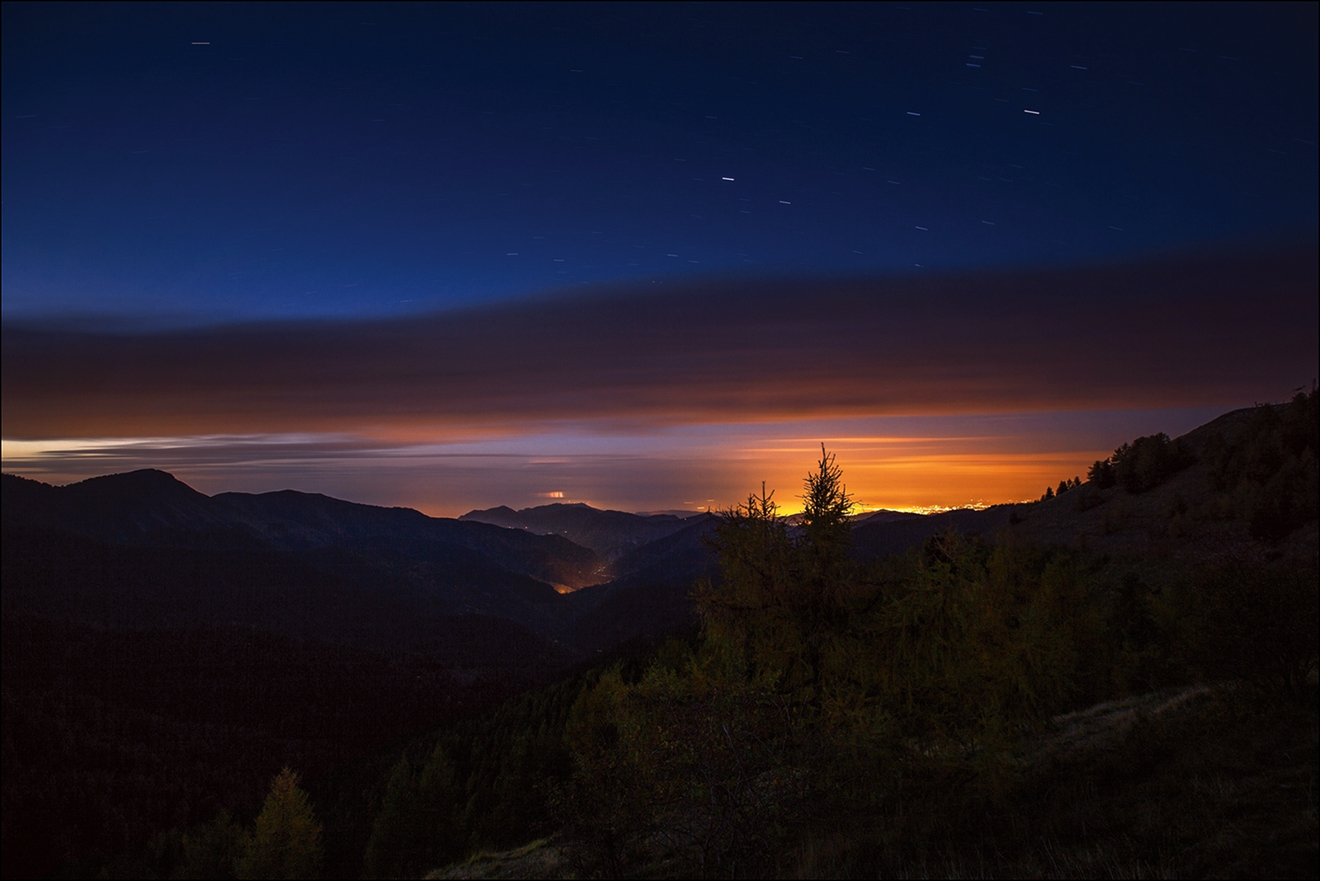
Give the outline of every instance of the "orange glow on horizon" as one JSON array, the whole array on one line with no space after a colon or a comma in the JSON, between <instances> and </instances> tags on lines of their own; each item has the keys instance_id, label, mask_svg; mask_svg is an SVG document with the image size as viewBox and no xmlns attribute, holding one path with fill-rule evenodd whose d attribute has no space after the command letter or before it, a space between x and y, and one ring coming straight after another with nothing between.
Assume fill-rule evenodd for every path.
<instances>
[{"instance_id":1,"label":"orange glow on horizon","mask_svg":"<svg viewBox=\"0 0 1320 881\"><path fill-rule=\"evenodd\" d=\"M1091 462L1109 455L1111 450L1094 450L1038 453L928 452L906 455L853 455L828 447L842 471L847 490L854 499L859 513L881 509L925 513L956 508L977 507L1035 499L1062 480L1084 475ZM774 490L780 513L787 516L802 511L802 483L820 455L818 447L814 458L806 461L803 450L786 451L773 458L758 458L755 463L765 476L766 491ZM869 443L900 442L907 439L868 439ZM747 491L760 491L759 478ZM744 463L739 463L737 471L749 471Z\"/></svg>"},{"instance_id":2,"label":"orange glow on horizon","mask_svg":"<svg viewBox=\"0 0 1320 881\"><path fill-rule=\"evenodd\" d=\"M1175 437L1230 410L1232 406L1150 410L1140 409L817 419L653 425L608 420L543 423L461 440L441 435L419 443L406 432L252 434L3 440L3 470L56 485L145 468L164 469L202 493L296 490L374 505L411 507L432 516L448 517L503 505L518 509L558 502L634 512L726 510L766 485L785 516L801 511L804 478L818 465L822 441L835 459L859 513L880 509L921 512L1033 500L1064 479L1085 475L1090 464L1126 441L1162 430Z\"/></svg>"},{"instance_id":3,"label":"orange glow on horizon","mask_svg":"<svg viewBox=\"0 0 1320 881\"><path fill-rule=\"evenodd\" d=\"M356 444L343 437L309 435L279 438L108 438L95 441L4 442L5 471L56 484L152 466L166 470L203 492L243 491L260 492L288 488L329 494L352 501L412 507L434 516L456 516L474 508L580 502L620 510L723 510L742 502L764 482L785 516L800 512L804 480L820 458L820 441L746 437L747 426L732 425L702 437L602 438L598 436L531 438L513 447L507 439L462 445L390 446L371 438ZM855 435L824 439L860 512L882 509L924 512L1035 499L1061 480L1084 474L1090 462L1108 455L1109 449L1061 449L1005 451L1004 446L1026 446L1026 439L1001 437L869 436Z\"/></svg>"}]
</instances>

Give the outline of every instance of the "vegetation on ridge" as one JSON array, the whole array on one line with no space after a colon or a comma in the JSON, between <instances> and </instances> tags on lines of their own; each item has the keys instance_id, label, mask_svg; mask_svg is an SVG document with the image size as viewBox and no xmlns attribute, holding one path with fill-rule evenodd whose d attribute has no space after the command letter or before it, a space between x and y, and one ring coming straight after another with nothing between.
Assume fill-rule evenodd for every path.
<instances>
[{"instance_id":1,"label":"vegetation on ridge","mask_svg":"<svg viewBox=\"0 0 1320 881\"><path fill-rule=\"evenodd\" d=\"M906 553L874 560L850 553L849 499L840 469L826 452L806 481L801 525L786 523L766 489L722 516L712 538L721 572L694 589L700 628L655 645L637 645L480 717L457 721L308 785L309 808L324 826L321 871L332 876L418 876L449 863L448 876L475 877L487 869L517 876L900 875L1054 876L1218 874L1309 877L1317 870L1317 608L1314 391L1282 407L1256 408L1207 433L1173 441L1158 435L1119 447L1108 466L1144 476L1107 487L1065 481L1069 500L1044 501L992 539L945 532ZM262 826L254 807L161 837L147 850L75 871L176 876L290 873L246 860ZM1166 525L1189 519L1208 528L1234 524L1242 542L1219 554L1129 554L1030 540L1033 523L1104 514L1119 508L1166 520L1164 539L1201 538ZM517 847L521 852L463 862L471 854Z\"/></svg>"}]
</instances>

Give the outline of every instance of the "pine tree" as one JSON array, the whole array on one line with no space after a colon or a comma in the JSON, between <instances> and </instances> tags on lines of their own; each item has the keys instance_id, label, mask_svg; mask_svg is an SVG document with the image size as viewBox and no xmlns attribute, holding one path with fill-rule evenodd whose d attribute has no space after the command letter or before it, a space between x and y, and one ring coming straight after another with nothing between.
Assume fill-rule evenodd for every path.
<instances>
[{"instance_id":1,"label":"pine tree","mask_svg":"<svg viewBox=\"0 0 1320 881\"><path fill-rule=\"evenodd\" d=\"M238 878L309 878L318 875L322 859L321 824L315 819L307 793L299 788L297 774L286 767L276 777L256 821L254 833L235 868Z\"/></svg>"},{"instance_id":2,"label":"pine tree","mask_svg":"<svg viewBox=\"0 0 1320 881\"><path fill-rule=\"evenodd\" d=\"M848 550L852 541L850 518L855 504L847 492L833 454L828 454L822 443L822 457L815 472L808 474L805 480L804 509L802 515L803 533L800 545L803 569L802 576L809 595L807 600L817 610L834 605L849 577Z\"/></svg>"},{"instance_id":3,"label":"pine tree","mask_svg":"<svg viewBox=\"0 0 1320 881\"><path fill-rule=\"evenodd\" d=\"M849 519L854 507L854 503L842 480L842 471L836 464L834 455L828 453L822 442L822 456L814 473L809 473L805 479L804 508L802 518L806 542L816 547L834 549L846 545L850 537L851 529Z\"/></svg>"}]
</instances>

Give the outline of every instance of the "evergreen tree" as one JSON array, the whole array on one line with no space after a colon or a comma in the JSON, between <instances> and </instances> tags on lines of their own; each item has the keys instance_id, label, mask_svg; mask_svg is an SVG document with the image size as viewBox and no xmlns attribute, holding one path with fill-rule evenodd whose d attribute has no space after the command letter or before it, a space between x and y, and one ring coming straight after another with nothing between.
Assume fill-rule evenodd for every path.
<instances>
[{"instance_id":1,"label":"evergreen tree","mask_svg":"<svg viewBox=\"0 0 1320 881\"><path fill-rule=\"evenodd\" d=\"M275 777L270 791L257 818L253 835L235 868L238 878L309 878L318 875L322 859L321 824L316 820L307 794L299 787L297 774L286 767Z\"/></svg>"},{"instance_id":2,"label":"evergreen tree","mask_svg":"<svg viewBox=\"0 0 1320 881\"><path fill-rule=\"evenodd\" d=\"M1107 489L1114 486L1117 482L1117 478L1113 464L1110 459L1096 460L1088 470L1088 478L1098 489Z\"/></svg>"},{"instance_id":3,"label":"evergreen tree","mask_svg":"<svg viewBox=\"0 0 1320 881\"><path fill-rule=\"evenodd\" d=\"M822 557L826 556L835 561L841 560L851 538L851 527L849 519L854 507L854 503L843 482L841 469L835 464L835 455L827 453L822 442L822 457L815 472L808 474L805 480L804 508L802 518L804 543Z\"/></svg>"},{"instance_id":4,"label":"evergreen tree","mask_svg":"<svg viewBox=\"0 0 1320 881\"><path fill-rule=\"evenodd\" d=\"M393 877L418 874L461 858L467 845L465 832L455 815L462 800L453 764L442 743L437 743L430 757L419 767L406 756L400 759L392 772L381 809L374 823L364 856L365 869L369 877Z\"/></svg>"}]
</instances>

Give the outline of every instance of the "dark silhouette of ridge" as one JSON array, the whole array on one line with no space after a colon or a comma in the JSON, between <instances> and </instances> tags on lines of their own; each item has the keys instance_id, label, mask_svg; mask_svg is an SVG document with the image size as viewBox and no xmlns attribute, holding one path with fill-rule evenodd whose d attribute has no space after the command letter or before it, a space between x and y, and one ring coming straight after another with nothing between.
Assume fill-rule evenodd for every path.
<instances>
[{"instance_id":1,"label":"dark silhouette of ridge","mask_svg":"<svg viewBox=\"0 0 1320 881\"><path fill-rule=\"evenodd\" d=\"M919 546L928 538L952 530L965 535L979 535L988 539L996 532L1009 524L1015 510L1025 510L1025 505L997 505L983 510L961 509L927 515L898 512L882 512L882 516L867 518L854 525L852 533L854 557L863 560L874 559L902 552L909 548Z\"/></svg>"},{"instance_id":2,"label":"dark silhouette of ridge","mask_svg":"<svg viewBox=\"0 0 1320 881\"><path fill-rule=\"evenodd\" d=\"M671 514L640 515L612 510L600 510L581 503L555 503L516 511L506 506L468 512L458 519L465 521L475 521L542 534L562 535L583 546L590 548L610 562L617 561L630 551L680 530L695 517L706 516L697 513L684 518Z\"/></svg>"},{"instance_id":3,"label":"dark silhouette of ridge","mask_svg":"<svg viewBox=\"0 0 1320 881\"><path fill-rule=\"evenodd\" d=\"M226 622L358 644L443 652L445 640L435 639L456 616L481 616L522 630L552 651L580 657L640 636L656 635L691 620L690 587L699 577L720 577L706 539L719 519L713 516L638 515L575 504L553 504L517 511L504 506L443 520L403 508L382 508L301 492L201 494L161 471L147 470L54 487L12 475L3 475L4 609L87 621L156 626ZM948 529L989 539L1006 528L1028 540L1126 553L1147 553L1153 546L1207 560L1228 547L1235 553L1262 554L1242 522L1204 513L1168 526L1175 510L1209 511L1216 506L1204 464L1195 463L1149 493L1130 494L1085 484L1049 500L927 515L882 510L857 519L852 530L853 555L861 562L905 551ZM1186 434L1181 441L1197 457L1234 440L1260 411L1248 409L1227 413Z\"/></svg>"},{"instance_id":4,"label":"dark silhouette of ridge","mask_svg":"<svg viewBox=\"0 0 1320 881\"><path fill-rule=\"evenodd\" d=\"M687 613L686 589L708 555L695 534L683 539L689 522L669 515L645 517L575 505L546 506L541 515L574 517L582 528L634 547L632 557L611 568L598 554L560 534L544 534L477 521L433 518L411 509L370 506L303 492L201 494L164 471L150 469L57 487L9 474L2 477L5 575L3 596L6 613L39 614L109 626L156 627L233 625L367 646L453 655L450 620L486 618L493 643L521 644L517 654L530 660L587 651L611 644L604 634L656 634ZM643 614L628 603L600 606L615 591L644 591L657 586L666 588L664 608ZM608 585L615 568L626 578L574 602L561 593L595 584ZM544 647L533 651L515 629ZM665 536L653 546L642 539L653 533Z\"/></svg>"},{"instance_id":5,"label":"dark silhouette of ridge","mask_svg":"<svg viewBox=\"0 0 1320 881\"><path fill-rule=\"evenodd\" d=\"M96 477L64 487L56 487L8 474L3 475L4 508L6 523L11 515L22 518L25 525L43 525L115 541L131 540L151 533L176 529L214 528L223 525L225 518L209 498L164 471L145 469L128 473Z\"/></svg>"},{"instance_id":6,"label":"dark silhouette of ridge","mask_svg":"<svg viewBox=\"0 0 1320 881\"><path fill-rule=\"evenodd\" d=\"M335 547L359 551L389 549L410 558L431 559L455 547L486 556L493 565L555 585L575 588L599 581L601 563L591 551L558 536L541 536L423 515L413 509L376 507L291 490L261 494L223 493L209 498L164 472L150 469L92 479L57 488L9 474L3 475L3 519L6 524L47 527L115 543L196 546L256 543L288 551Z\"/></svg>"},{"instance_id":7,"label":"dark silhouette of ridge","mask_svg":"<svg viewBox=\"0 0 1320 881\"><path fill-rule=\"evenodd\" d=\"M693 629L692 582L721 574L709 537L719 517L641 516L565 503L515 511L505 506L451 520L298 492L201 494L161 470L145 470L55 487L7 474L0 483L6 803L6 839L5 876L40 875L83 855L113 852L213 815L221 807L257 802L277 769L289 764L312 777L426 727L432 750L434 726L475 712L597 660L632 656L665 635ZM1304 574L1316 566L1315 392L1306 411L1265 406L1226 413L1178 439L1191 452L1149 485L1079 483L1043 501L926 515L881 510L852 521L853 553L862 562L912 550L947 529L992 540L1071 548L1063 559L1125 561L1176 572L1186 564L1264 562ZM557 747L563 739L536 716L511 713L500 725L524 726ZM381 781L391 776L388 762L370 772ZM561 721L574 696L560 692ZM344 789L377 798L356 782ZM574 542L591 535L596 551Z\"/></svg>"},{"instance_id":8,"label":"dark silhouette of ridge","mask_svg":"<svg viewBox=\"0 0 1320 881\"><path fill-rule=\"evenodd\" d=\"M867 513L853 517L853 526L859 526L865 523L874 524L904 520L908 520L924 516L913 512L884 509Z\"/></svg>"}]
</instances>

